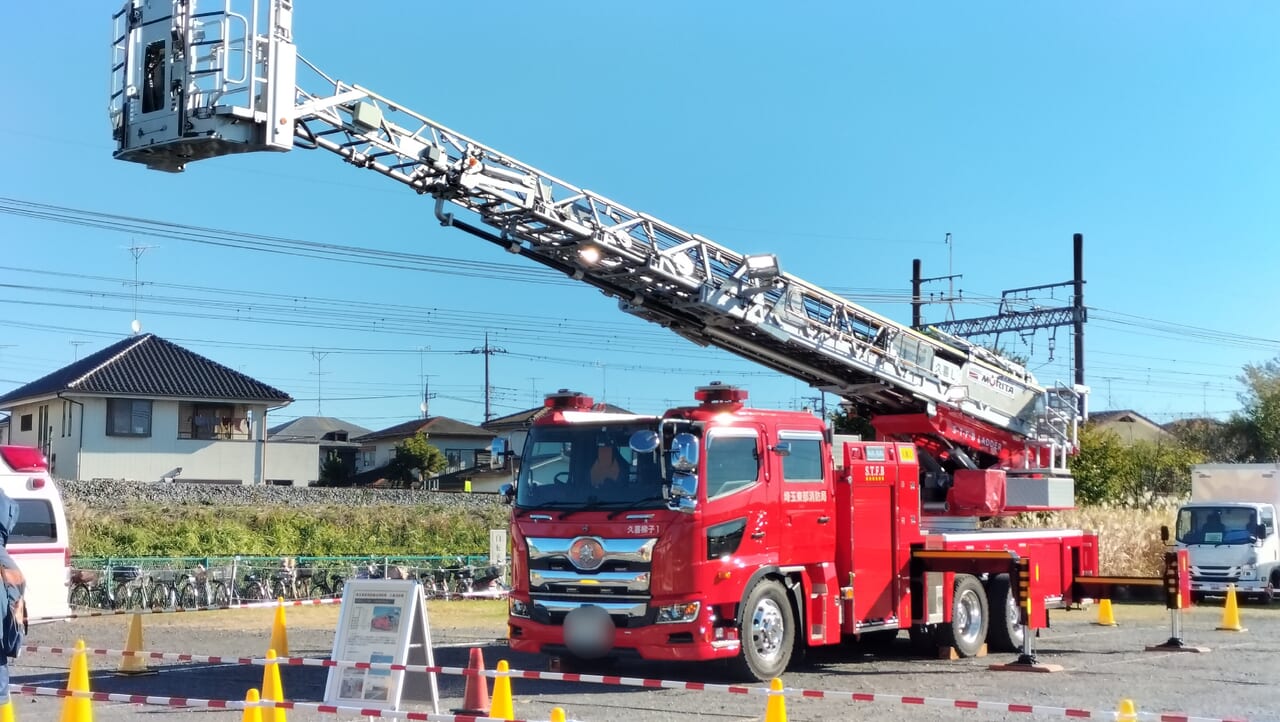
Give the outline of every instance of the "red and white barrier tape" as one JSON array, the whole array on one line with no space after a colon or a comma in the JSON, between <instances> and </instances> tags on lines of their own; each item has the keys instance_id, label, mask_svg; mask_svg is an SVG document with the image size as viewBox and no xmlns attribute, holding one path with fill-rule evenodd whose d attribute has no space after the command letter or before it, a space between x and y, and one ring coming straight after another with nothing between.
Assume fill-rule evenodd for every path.
<instances>
[{"instance_id":1,"label":"red and white barrier tape","mask_svg":"<svg viewBox=\"0 0 1280 722\"><path fill-rule=\"evenodd\" d=\"M274 608L282 604L286 607L294 607L339 604L343 601L340 597L314 599L277 601L279 600L253 602L189 609L176 608L172 609L159 609L155 608L120 610L109 610L86 612L77 612L70 615L51 617L31 617L30 622L58 621L85 618L142 614L196 613L214 611Z\"/></svg>"},{"instance_id":2,"label":"red and white barrier tape","mask_svg":"<svg viewBox=\"0 0 1280 722\"><path fill-rule=\"evenodd\" d=\"M138 695L84 691L72 691L67 689L14 685L9 685L9 693L30 696L49 696L65 698L71 697L103 702L116 702L176 708L196 708L238 710L255 707L262 709L280 708L288 710L311 710L319 713L399 720L413 720L435 722L481 722L487 720L498 722L503 718L467 715L447 715L408 711L392 711L331 704L288 701L277 702L264 700L254 703L242 701ZM512 722L531 722L527 720L515 720Z\"/></svg>"},{"instance_id":3,"label":"red and white barrier tape","mask_svg":"<svg viewBox=\"0 0 1280 722\"><path fill-rule=\"evenodd\" d=\"M1118 712L1014 703L855 692L784 688L780 694L788 697L841 700L1017 713L1077 719L1115 720ZM505 674L510 679L530 679L590 683L606 685L716 692L734 694L770 696L773 692L769 688L617 676L511 669ZM505 675L496 670L474 670L470 668L347 661L299 657L277 657L274 663L290 666L346 667L369 670L385 670L456 675L477 675L494 678ZM266 658L234 657L175 653L85 648L87 654L98 656L129 657L215 664L268 665ZM1248 718L1220 718L1167 713L1137 712L1137 718L1159 722L1249 722ZM23 651L62 654L75 653L75 648L28 645Z\"/></svg>"}]
</instances>

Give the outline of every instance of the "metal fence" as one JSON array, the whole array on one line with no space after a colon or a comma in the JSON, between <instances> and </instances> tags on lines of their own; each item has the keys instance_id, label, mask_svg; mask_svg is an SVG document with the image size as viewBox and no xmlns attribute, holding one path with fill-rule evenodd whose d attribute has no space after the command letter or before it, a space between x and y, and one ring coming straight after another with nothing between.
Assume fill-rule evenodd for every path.
<instances>
[{"instance_id":1,"label":"metal fence","mask_svg":"<svg viewBox=\"0 0 1280 722\"><path fill-rule=\"evenodd\" d=\"M449 555L445 556L351 556L107 557L77 557L72 560L71 606L82 609L180 608L215 607L258 600L323 598L340 595L347 579L418 579L429 598L491 598L504 596L507 588L506 568L489 564L488 555Z\"/></svg>"}]
</instances>

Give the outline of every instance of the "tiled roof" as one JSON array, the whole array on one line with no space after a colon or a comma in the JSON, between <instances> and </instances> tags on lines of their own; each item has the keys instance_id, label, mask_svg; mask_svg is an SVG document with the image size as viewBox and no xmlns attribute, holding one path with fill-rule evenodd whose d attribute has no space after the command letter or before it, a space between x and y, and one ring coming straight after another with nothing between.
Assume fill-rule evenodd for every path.
<instances>
[{"instance_id":1,"label":"tiled roof","mask_svg":"<svg viewBox=\"0 0 1280 722\"><path fill-rule=\"evenodd\" d=\"M415 419L352 439L353 441L366 442L387 439L399 439L413 437L419 430L430 436L476 437L490 439L496 436L492 431L449 418L436 416L423 419Z\"/></svg>"},{"instance_id":2,"label":"tiled roof","mask_svg":"<svg viewBox=\"0 0 1280 722\"><path fill-rule=\"evenodd\" d=\"M286 439L295 440L318 441L324 440L327 435L345 431L349 440L372 432L369 429L334 417L305 416L271 427L268 431L268 440Z\"/></svg>"},{"instance_id":3,"label":"tiled roof","mask_svg":"<svg viewBox=\"0 0 1280 722\"><path fill-rule=\"evenodd\" d=\"M11 407L20 401L65 392L101 395L127 395L285 404L293 399L286 393L152 334L144 334L126 338L41 378L0 396L0 406Z\"/></svg>"}]
</instances>

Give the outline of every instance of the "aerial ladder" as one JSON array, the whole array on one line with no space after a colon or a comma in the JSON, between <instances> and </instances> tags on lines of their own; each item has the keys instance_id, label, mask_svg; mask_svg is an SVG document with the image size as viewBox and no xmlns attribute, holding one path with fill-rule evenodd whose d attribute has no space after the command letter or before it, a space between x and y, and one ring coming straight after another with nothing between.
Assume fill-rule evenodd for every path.
<instances>
[{"instance_id":1,"label":"aerial ladder","mask_svg":"<svg viewBox=\"0 0 1280 722\"><path fill-rule=\"evenodd\" d=\"M536 169L361 86L334 79L299 56L292 35L293 0L131 0L115 15L110 109L117 159L177 173L192 161L244 152L323 148L356 167L379 173L434 201L436 219L595 287L618 302L622 310L660 325L697 344L718 347L842 397L872 419L880 435L916 443L945 469L1005 469L1013 502L1015 477L1063 479L1085 412L1086 387L1061 384L1043 387L1026 368L975 344L939 331L918 332L782 270L777 254L745 254ZM1025 506L1056 506L1044 499Z\"/></svg>"}]
</instances>

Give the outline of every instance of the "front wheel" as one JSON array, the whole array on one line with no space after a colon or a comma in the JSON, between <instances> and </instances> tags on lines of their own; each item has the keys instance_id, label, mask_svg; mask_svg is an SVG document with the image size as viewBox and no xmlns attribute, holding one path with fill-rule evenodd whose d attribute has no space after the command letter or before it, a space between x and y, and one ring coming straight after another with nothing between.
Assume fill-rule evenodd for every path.
<instances>
[{"instance_id":1,"label":"front wheel","mask_svg":"<svg viewBox=\"0 0 1280 722\"><path fill-rule=\"evenodd\" d=\"M990 578L987 589L988 605L991 617L987 638L991 651L1014 652L1021 650L1025 636L1025 628L1021 621L1021 612L1014 597L1009 574L1001 574Z\"/></svg>"},{"instance_id":2,"label":"front wheel","mask_svg":"<svg viewBox=\"0 0 1280 722\"><path fill-rule=\"evenodd\" d=\"M980 653L987 636L989 621L989 610L986 593L981 584L974 576L958 573L955 577L951 610L951 623L940 628L943 644L954 647L960 657L973 657Z\"/></svg>"},{"instance_id":3,"label":"front wheel","mask_svg":"<svg viewBox=\"0 0 1280 722\"><path fill-rule=\"evenodd\" d=\"M776 581L762 580L754 586L741 607L739 622L741 647L739 656L732 661L735 674L761 681L767 681L781 675L788 666L793 651L795 636L795 624L790 603L782 586Z\"/></svg>"}]
</instances>

